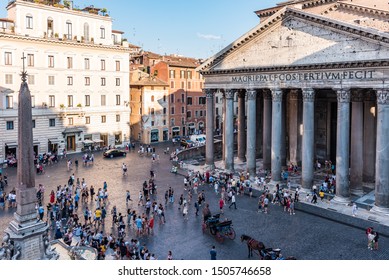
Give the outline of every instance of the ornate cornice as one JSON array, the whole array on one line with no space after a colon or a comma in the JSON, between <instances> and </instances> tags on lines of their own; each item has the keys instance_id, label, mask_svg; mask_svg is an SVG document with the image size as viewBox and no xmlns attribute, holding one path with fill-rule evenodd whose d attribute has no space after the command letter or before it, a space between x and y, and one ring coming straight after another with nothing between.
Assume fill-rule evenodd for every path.
<instances>
[{"instance_id":1,"label":"ornate cornice","mask_svg":"<svg viewBox=\"0 0 389 280\"><path fill-rule=\"evenodd\" d=\"M389 67L389 60L382 60L372 61L370 60L368 61L339 62L334 62L318 64L300 65L273 66L266 67L250 68L241 68L222 70L218 70L204 71L200 72L204 75L225 74L245 74L252 73L275 72L288 72L293 71L316 70L322 70L347 69L357 69L361 68L369 70L365 68L372 68Z\"/></svg>"},{"instance_id":2,"label":"ornate cornice","mask_svg":"<svg viewBox=\"0 0 389 280\"><path fill-rule=\"evenodd\" d=\"M256 100L257 91L253 89L249 89L248 91L247 89L247 96L248 100Z\"/></svg>"},{"instance_id":3,"label":"ornate cornice","mask_svg":"<svg viewBox=\"0 0 389 280\"><path fill-rule=\"evenodd\" d=\"M315 90L312 88L303 88L302 90L303 102L314 102L315 98Z\"/></svg>"},{"instance_id":4,"label":"ornate cornice","mask_svg":"<svg viewBox=\"0 0 389 280\"><path fill-rule=\"evenodd\" d=\"M54 45L63 45L67 46L87 48L96 49L102 49L114 51L129 52L127 53L131 52L130 48L125 48L121 46L100 45L95 43L79 43L75 41L69 40L63 40L61 41L57 39L53 39L37 38L24 36L20 35L10 34L0 34L0 40L3 39L8 39L35 42L37 42Z\"/></svg>"},{"instance_id":5,"label":"ornate cornice","mask_svg":"<svg viewBox=\"0 0 389 280\"><path fill-rule=\"evenodd\" d=\"M336 89L338 103L349 103L351 98L351 93L350 89L338 89L337 91Z\"/></svg>"},{"instance_id":6,"label":"ornate cornice","mask_svg":"<svg viewBox=\"0 0 389 280\"><path fill-rule=\"evenodd\" d=\"M282 102L283 97L283 93L282 89L276 88L275 89L271 89L272 101L275 102Z\"/></svg>"},{"instance_id":7,"label":"ornate cornice","mask_svg":"<svg viewBox=\"0 0 389 280\"><path fill-rule=\"evenodd\" d=\"M389 12L387 11L365 6L359 5L354 3L338 2L321 13L325 14L335 9L344 8L342 9L349 10L359 12L365 14L363 15L370 14L376 17L386 18L389 16Z\"/></svg>"},{"instance_id":8,"label":"ornate cornice","mask_svg":"<svg viewBox=\"0 0 389 280\"><path fill-rule=\"evenodd\" d=\"M376 92L377 100L377 104L382 105L389 105L389 89L377 89Z\"/></svg>"}]
</instances>

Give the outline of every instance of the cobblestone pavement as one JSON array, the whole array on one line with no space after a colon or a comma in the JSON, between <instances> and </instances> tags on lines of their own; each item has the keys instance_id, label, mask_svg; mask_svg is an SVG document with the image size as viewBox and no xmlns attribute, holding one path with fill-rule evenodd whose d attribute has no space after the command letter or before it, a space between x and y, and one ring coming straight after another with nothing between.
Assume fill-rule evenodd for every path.
<instances>
[{"instance_id":1,"label":"cobblestone pavement","mask_svg":"<svg viewBox=\"0 0 389 280\"><path fill-rule=\"evenodd\" d=\"M367 250L367 242L365 234L362 230L305 213L296 211L296 215L287 215L280 206L270 205L270 214L257 213L257 197L237 196L237 210L225 208L224 218L231 219L236 233L236 240L227 240L222 243L217 242L215 238L207 232L203 234L201 228L201 216L195 217L193 203L189 206L189 221L184 221L182 214L178 209L178 198L181 193L187 194L183 187L183 177L170 173L171 164L167 155L163 154L163 146L157 146L157 152L161 157L160 162L152 164L150 157L141 157L135 152L129 152L126 158L103 159L100 152L95 155L95 164L84 168L80 159L80 154L70 156L73 158L78 157L80 162L79 166L70 172L67 171L65 161L47 167L44 175L37 175L36 180L37 186L40 182L46 186L45 197L45 205L48 200L50 191L60 184L65 184L70 175L74 172L76 178L85 178L87 184L102 187L105 180L108 184L109 199L108 214L113 205L117 205L119 212L126 213L125 190L130 190L133 201L129 207L143 212L143 208L137 206L138 191L142 189L142 182L148 179L150 170L156 170L156 183L158 187L157 201L163 203L165 190L170 186L175 190L176 202L166 206L166 224L159 225L156 218L155 235L141 238L141 243L145 243L151 252L156 254L159 259L165 259L169 250L173 252L174 259L210 259L209 250L215 244L219 259L247 259L248 252L246 244L240 241L240 234L247 234L262 242L268 247L274 247L281 248L284 256L294 256L298 259L316 260L320 259L333 260L352 260L357 259L370 260L389 259L388 238L380 237L380 249L376 251ZM212 213L218 213L218 196L211 187L203 186ZM12 218L14 210L10 209L0 210L0 232L3 232ZM16 180L16 169L8 168L4 170L9 176L9 186L5 189L9 193ZM106 225L103 230L108 233L112 231L110 216L108 216ZM121 166L124 161L129 168L128 176L123 176ZM133 230L127 228L127 239L135 238L135 234ZM77 210L82 218L81 209ZM88 203L94 209L94 203ZM258 258L254 253L253 259ZM194 194L192 201L196 198Z\"/></svg>"}]
</instances>

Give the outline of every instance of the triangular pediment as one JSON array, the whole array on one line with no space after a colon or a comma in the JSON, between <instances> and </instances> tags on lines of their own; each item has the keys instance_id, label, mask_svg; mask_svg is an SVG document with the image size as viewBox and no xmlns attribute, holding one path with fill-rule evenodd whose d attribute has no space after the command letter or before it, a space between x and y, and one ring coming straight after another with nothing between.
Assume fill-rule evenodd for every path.
<instances>
[{"instance_id":1,"label":"triangular pediment","mask_svg":"<svg viewBox=\"0 0 389 280\"><path fill-rule=\"evenodd\" d=\"M237 69L277 67L284 66L295 66L364 61L385 60L389 59L389 35L385 33L345 23L318 15L310 14L297 9L289 8L284 8L265 22L260 24L223 50L205 62L198 69L202 71L220 71Z\"/></svg>"}]
</instances>

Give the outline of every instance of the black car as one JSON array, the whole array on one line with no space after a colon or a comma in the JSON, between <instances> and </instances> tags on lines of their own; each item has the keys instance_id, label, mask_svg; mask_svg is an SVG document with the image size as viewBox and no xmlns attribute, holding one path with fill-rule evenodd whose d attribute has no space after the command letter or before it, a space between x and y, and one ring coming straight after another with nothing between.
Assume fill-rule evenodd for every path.
<instances>
[{"instance_id":1,"label":"black car","mask_svg":"<svg viewBox=\"0 0 389 280\"><path fill-rule=\"evenodd\" d=\"M115 149L110 149L112 150L109 150L103 153L103 156L107 158L119 157L123 157L126 156L126 152L124 151L119 150Z\"/></svg>"}]
</instances>

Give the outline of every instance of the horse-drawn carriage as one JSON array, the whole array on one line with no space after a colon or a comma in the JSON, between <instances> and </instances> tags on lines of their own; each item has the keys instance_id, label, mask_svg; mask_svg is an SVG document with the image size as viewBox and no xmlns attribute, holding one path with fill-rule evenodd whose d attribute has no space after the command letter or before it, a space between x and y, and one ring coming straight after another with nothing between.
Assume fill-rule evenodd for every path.
<instances>
[{"instance_id":1,"label":"horse-drawn carriage","mask_svg":"<svg viewBox=\"0 0 389 280\"><path fill-rule=\"evenodd\" d=\"M223 242L225 237L227 237L232 240L236 238L236 234L232 226L232 221L230 220L220 221L220 213L215 215L208 218L203 222L202 227L203 233L204 233L208 230L219 242Z\"/></svg>"},{"instance_id":2,"label":"horse-drawn carriage","mask_svg":"<svg viewBox=\"0 0 389 280\"><path fill-rule=\"evenodd\" d=\"M248 258L252 257L254 252L258 255L261 260L296 260L296 258L292 256L286 257L285 259L281 253L281 249L270 248L266 248L263 242L257 240L247 235L243 234L242 236L241 234L241 242L245 242L247 243L248 253Z\"/></svg>"}]
</instances>

